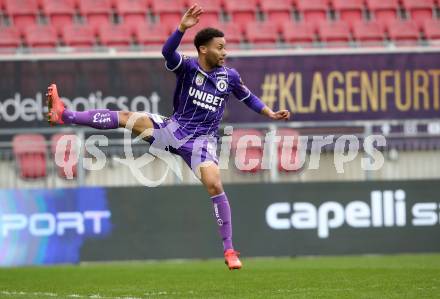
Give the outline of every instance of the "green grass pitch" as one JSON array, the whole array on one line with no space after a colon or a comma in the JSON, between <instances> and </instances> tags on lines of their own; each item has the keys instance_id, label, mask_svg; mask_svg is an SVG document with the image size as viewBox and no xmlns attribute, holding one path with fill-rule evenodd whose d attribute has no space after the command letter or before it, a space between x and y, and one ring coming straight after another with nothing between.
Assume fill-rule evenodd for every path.
<instances>
[{"instance_id":1,"label":"green grass pitch","mask_svg":"<svg viewBox=\"0 0 440 299\"><path fill-rule=\"evenodd\" d=\"M105 298L109 299L160 298L339 298L416 298L440 298L440 254L419 255L367 256L293 258L265 258L249 259L243 258L244 268L238 271L229 271L221 260L191 261L91 263L77 266L63 266L8 268L0 269L0 298Z\"/></svg>"}]
</instances>

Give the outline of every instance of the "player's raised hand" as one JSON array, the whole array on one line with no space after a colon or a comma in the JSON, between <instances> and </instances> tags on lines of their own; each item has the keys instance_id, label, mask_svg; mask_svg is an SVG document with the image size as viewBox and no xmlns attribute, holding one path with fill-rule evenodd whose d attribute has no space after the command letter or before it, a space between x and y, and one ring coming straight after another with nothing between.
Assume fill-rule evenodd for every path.
<instances>
[{"instance_id":1,"label":"player's raised hand","mask_svg":"<svg viewBox=\"0 0 440 299\"><path fill-rule=\"evenodd\" d=\"M202 8L197 4L193 4L184 15L181 20L179 27L179 30L183 32L187 29L192 27L196 25L199 21L200 16L203 12Z\"/></svg>"}]
</instances>

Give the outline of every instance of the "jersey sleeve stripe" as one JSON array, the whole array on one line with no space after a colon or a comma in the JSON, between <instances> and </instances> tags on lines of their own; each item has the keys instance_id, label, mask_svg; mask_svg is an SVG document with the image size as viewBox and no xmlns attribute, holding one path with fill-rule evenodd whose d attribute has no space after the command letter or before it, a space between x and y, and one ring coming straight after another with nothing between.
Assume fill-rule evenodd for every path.
<instances>
[{"instance_id":1,"label":"jersey sleeve stripe","mask_svg":"<svg viewBox=\"0 0 440 299\"><path fill-rule=\"evenodd\" d=\"M168 67L167 62L165 62L165 66L167 70L172 72L178 69L179 67L182 63L183 59L181 54L179 54L180 56L180 60L178 64L173 68L172 69Z\"/></svg>"},{"instance_id":2,"label":"jersey sleeve stripe","mask_svg":"<svg viewBox=\"0 0 440 299\"><path fill-rule=\"evenodd\" d=\"M250 97L251 93L249 89L248 91L248 95L242 99L238 101L240 101L241 102L245 100Z\"/></svg>"}]
</instances>

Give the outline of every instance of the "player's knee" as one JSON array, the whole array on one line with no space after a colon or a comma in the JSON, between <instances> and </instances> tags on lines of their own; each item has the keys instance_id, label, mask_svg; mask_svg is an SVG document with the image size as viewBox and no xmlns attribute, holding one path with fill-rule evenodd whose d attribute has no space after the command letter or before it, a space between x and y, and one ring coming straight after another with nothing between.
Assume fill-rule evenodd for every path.
<instances>
[{"instance_id":1,"label":"player's knee","mask_svg":"<svg viewBox=\"0 0 440 299\"><path fill-rule=\"evenodd\" d=\"M216 195L220 194L224 192L222 184L220 181L214 181L216 182L211 182L208 184L207 185L208 193L211 195Z\"/></svg>"},{"instance_id":2,"label":"player's knee","mask_svg":"<svg viewBox=\"0 0 440 299\"><path fill-rule=\"evenodd\" d=\"M127 111L120 111L118 112L119 120L119 125L121 126L125 126L127 123L129 118L131 117L132 113L133 112Z\"/></svg>"}]
</instances>

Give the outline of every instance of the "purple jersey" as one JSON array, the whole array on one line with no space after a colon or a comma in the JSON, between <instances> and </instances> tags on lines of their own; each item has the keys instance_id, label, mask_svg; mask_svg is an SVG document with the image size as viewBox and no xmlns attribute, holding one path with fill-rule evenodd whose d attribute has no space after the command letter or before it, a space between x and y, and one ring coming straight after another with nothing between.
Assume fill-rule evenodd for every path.
<instances>
[{"instance_id":1,"label":"purple jersey","mask_svg":"<svg viewBox=\"0 0 440 299\"><path fill-rule=\"evenodd\" d=\"M185 131L196 136L205 135L216 135L221 120L223 116L224 110L230 94L233 93L239 101L244 101L252 95L249 89L244 86L238 73L235 69L224 67L218 67L209 72L205 72L200 66L197 59L181 55L179 63L173 67L167 63L167 69L174 72L177 77L177 85L175 90L173 102L174 108L172 119L176 120Z\"/></svg>"},{"instance_id":2,"label":"purple jersey","mask_svg":"<svg viewBox=\"0 0 440 299\"><path fill-rule=\"evenodd\" d=\"M217 131L224 112L225 106L231 93L240 101L256 112L261 113L265 105L244 86L237 71L226 67L217 67L209 72L205 72L200 66L197 59L183 56L176 51L184 33L176 30L165 43L162 52L166 60L166 68L177 75L177 84L173 99L174 111L171 118L165 119L156 115L148 114L155 125L151 142L153 147L168 150L182 157L187 164L198 174L198 168L205 163L217 163L216 151L217 141Z\"/></svg>"}]
</instances>

